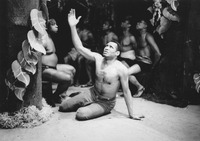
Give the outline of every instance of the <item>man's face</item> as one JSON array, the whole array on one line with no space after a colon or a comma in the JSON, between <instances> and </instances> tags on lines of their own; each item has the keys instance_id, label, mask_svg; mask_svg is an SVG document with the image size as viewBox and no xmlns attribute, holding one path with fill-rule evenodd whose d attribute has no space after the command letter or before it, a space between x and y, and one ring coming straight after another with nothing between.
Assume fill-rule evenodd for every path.
<instances>
[{"instance_id":1,"label":"man's face","mask_svg":"<svg viewBox=\"0 0 200 141\"><path fill-rule=\"evenodd\" d=\"M147 26L146 22L142 20L142 21L137 22L136 27L136 29L140 30L138 29L143 29L147 27Z\"/></svg>"},{"instance_id":2,"label":"man's face","mask_svg":"<svg viewBox=\"0 0 200 141\"><path fill-rule=\"evenodd\" d=\"M107 22L106 20L103 24L103 28L102 26L103 30L108 30L110 27L108 20Z\"/></svg>"},{"instance_id":3,"label":"man's face","mask_svg":"<svg viewBox=\"0 0 200 141\"><path fill-rule=\"evenodd\" d=\"M55 33L59 32L58 31L58 27L57 24L52 24L54 25L50 25L51 31Z\"/></svg>"},{"instance_id":4,"label":"man's face","mask_svg":"<svg viewBox=\"0 0 200 141\"><path fill-rule=\"evenodd\" d=\"M119 51L117 49L117 44L113 42L108 42L110 43L107 43L104 49L103 54L104 57L113 57L113 58L119 55Z\"/></svg>"},{"instance_id":5,"label":"man's face","mask_svg":"<svg viewBox=\"0 0 200 141\"><path fill-rule=\"evenodd\" d=\"M121 27L127 29L125 28L130 28L131 26L130 22L127 20L126 20L121 23Z\"/></svg>"}]
</instances>

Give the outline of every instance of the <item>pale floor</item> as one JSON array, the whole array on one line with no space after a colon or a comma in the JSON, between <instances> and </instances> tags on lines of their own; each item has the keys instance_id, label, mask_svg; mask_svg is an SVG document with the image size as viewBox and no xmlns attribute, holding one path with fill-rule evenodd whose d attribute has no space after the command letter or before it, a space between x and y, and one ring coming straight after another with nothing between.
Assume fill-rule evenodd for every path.
<instances>
[{"instance_id":1,"label":"pale floor","mask_svg":"<svg viewBox=\"0 0 200 141\"><path fill-rule=\"evenodd\" d=\"M141 98L134 98L134 112L137 114L142 114L146 117L142 121L138 121L132 120L127 118L127 110L124 99L123 97L118 97L116 105L114 109L110 114L96 119L85 121L79 121L75 120L75 112L67 113L62 113L58 112L58 107L52 108L55 112L51 120L47 122L40 126L34 128L28 129L0 129L0 141L200 141L200 105L190 105L185 108L181 108L173 107L168 105L160 104L145 100ZM67 93L82 91L86 90L88 88L82 88L70 87Z\"/></svg>"}]
</instances>

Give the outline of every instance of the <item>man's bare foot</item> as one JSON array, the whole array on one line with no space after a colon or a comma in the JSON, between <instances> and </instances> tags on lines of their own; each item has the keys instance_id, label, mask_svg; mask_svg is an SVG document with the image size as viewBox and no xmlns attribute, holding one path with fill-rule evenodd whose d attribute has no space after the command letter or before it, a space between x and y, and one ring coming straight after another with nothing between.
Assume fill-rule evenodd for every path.
<instances>
[{"instance_id":1,"label":"man's bare foot","mask_svg":"<svg viewBox=\"0 0 200 141\"><path fill-rule=\"evenodd\" d=\"M94 85L93 84L92 82L89 82L83 85L81 85L82 88L86 87L90 87Z\"/></svg>"},{"instance_id":2,"label":"man's bare foot","mask_svg":"<svg viewBox=\"0 0 200 141\"><path fill-rule=\"evenodd\" d=\"M144 93L145 89L143 86L142 88L141 88L137 91L135 95L133 95L134 98L138 98L139 97Z\"/></svg>"}]
</instances>

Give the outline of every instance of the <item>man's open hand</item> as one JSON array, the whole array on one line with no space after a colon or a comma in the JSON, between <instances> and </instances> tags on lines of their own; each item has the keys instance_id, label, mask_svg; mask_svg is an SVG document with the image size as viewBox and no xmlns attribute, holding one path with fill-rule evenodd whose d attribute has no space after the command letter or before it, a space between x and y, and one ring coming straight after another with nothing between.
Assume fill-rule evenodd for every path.
<instances>
[{"instance_id":1,"label":"man's open hand","mask_svg":"<svg viewBox=\"0 0 200 141\"><path fill-rule=\"evenodd\" d=\"M81 17L80 15L78 18L76 18L75 9L71 9L68 15L68 22L70 26L76 26L78 23Z\"/></svg>"},{"instance_id":2,"label":"man's open hand","mask_svg":"<svg viewBox=\"0 0 200 141\"><path fill-rule=\"evenodd\" d=\"M141 120L142 118L146 118L142 115L138 116L134 115L132 116L131 116L128 118L135 120Z\"/></svg>"}]
</instances>

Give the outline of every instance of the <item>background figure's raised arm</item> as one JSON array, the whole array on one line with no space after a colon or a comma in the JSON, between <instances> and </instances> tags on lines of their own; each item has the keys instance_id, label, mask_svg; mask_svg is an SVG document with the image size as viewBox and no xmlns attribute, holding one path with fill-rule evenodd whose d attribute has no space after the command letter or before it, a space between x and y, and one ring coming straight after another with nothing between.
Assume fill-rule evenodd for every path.
<instances>
[{"instance_id":1,"label":"background figure's raised arm","mask_svg":"<svg viewBox=\"0 0 200 141\"><path fill-rule=\"evenodd\" d=\"M88 49L84 47L83 46L82 41L81 43L80 37L79 37L77 32L76 25L78 24L81 17L80 15L78 18L76 18L75 9L71 9L68 15L68 21L71 31L72 41L74 45L78 52L84 56L86 58L92 60L94 60L94 53L92 52Z\"/></svg>"}]
</instances>

